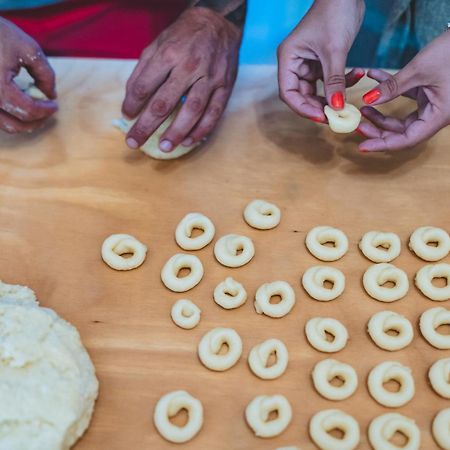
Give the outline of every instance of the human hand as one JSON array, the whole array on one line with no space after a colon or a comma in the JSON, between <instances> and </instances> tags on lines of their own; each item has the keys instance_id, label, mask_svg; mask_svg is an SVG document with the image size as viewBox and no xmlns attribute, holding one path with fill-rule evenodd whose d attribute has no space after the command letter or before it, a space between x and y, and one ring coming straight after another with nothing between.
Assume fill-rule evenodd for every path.
<instances>
[{"instance_id":1,"label":"human hand","mask_svg":"<svg viewBox=\"0 0 450 450\"><path fill-rule=\"evenodd\" d=\"M122 107L123 114L130 118L139 117L127 135L127 145L132 148L140 147L178 105L182 96L186 94L186 99L173 122L160 138L160 150L168 152L180 144L189 146L205 137L214 129L224 110L232 91L237 72L239 47L242 35L242 30L216 12L204 7L194 7L188 9L148 47L143 51L140 60L127 83L126 94Z\"/></svg>"},{"instance_id":2,"label":"human hand","mask_svg":"<svg viewBox=\"0 0 450 450\"><path fill-rule=\"evenodd\" d=\"M55 85L55 75L45 56L39 46L32 38L8 21L0 18L0 129L10 133L30 132L42 125L45 120L57 110L56 96ZM14 81L15 77L23 66L33 78L36 86L51 100L34 99L20 90Z\"/></svg>"},{"instance_id":3,"label":"human hand","mask_svg":"<svg viewBox=\"0 0 450 450\"><path fill-rule=\"evenodd\" d=\"M334 109L339 110L343 108L345 101L345 88L355 84L366 74L362 68L355 68L345 75L345 68L347 55L360 28L365 10L364 0L316 0L307 14L280 46L278 50L278 73L280 97L292 109L300 115L318 122L326 122L326 118L323 112L323 108L327 103ZM317 95L316 84L319 79L324 81L326 98Z\"/></svg>"}]
</instances>

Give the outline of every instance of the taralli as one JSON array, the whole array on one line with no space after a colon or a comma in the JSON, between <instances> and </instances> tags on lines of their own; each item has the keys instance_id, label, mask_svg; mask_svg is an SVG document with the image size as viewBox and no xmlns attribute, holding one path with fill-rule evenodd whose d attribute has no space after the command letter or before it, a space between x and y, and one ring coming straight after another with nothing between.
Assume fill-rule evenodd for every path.
<instances>
[{"instance_id":1,"label":"taralli","mask_svg":"<svg viewBox=\"0 0 450 450\"><path fill-rule=\"evenodd\" d=\"M426 265L417 272L415 279L415 283L419 290L428 298L435 301L444 301L450 299L450 264L442 263L437 264ZM436 278L444 278L446 283L445 287L438 287L433 285L432 280Z\"/></svg>"},{"instance_id":2,"label":"taralli","mask_svg":"<svg viewBox=\"0 0 450 450\"><path fill-rule=\"evenodd\" d=\"M161 272L161 278L165 286L169 289L175 292L184 292L189 290L196 286L202 279L204 271L203 266L199 258L193 255L179 253L171 257L164 266ZM178 276L181 269L190 269L190 272L187 276L183 277Z\"/></svg>"},{"instance_id":3,"label":"taralli","mask_svg":"<svg viewBox=\"0 0 450 450\"><path fill-rule=\"evenodd\" d=\"M288 401L284 396L280 395L267 396L262 395L254 398L248 405L245 411L246 420L249 426L254 432L256 436L263 438L268 438L276 436L282 433L287 427L291 421L292 417L292 410ZM277 417L273 420L269 420L269 416L271 412L277 413Z\"/></svg>"},{"instance_id":4,"label":"taralli","mask_svg":"<svg viewBox=\"0 0 450 450\"><path fill-rule=\"evenodd\" d=\"M355 369L349 365L333 359L325 359L316 364L312 373L313 384L317 391L325 398L331 400L342 400L348 398L356 391L358 384L358 378ZM343 383L342 385L338 386L331 385L331 381L335 378L340 379Z\"/></svg>"},{"instance_id":5,"label":"taralli","mask_svg":"<svg viewBox=\"0 0 450 450\"><path fill-rule=\"evenodd\" d=\"M235 365L241 356L242 352L242 341L236 330L229 328L222 328L218 327L211 330L202 337L198 346L198 355L200 360L204 366L211 370L218 371L224 371ZM226 353L222 354L219 353L223 345L228 346Z\"/></svg>"},{"instance_id":6,"label":"taralli","mask_svg":"<svg viewBox=\"0 0 450 450\"><path fill-rule=\"evenodd\" d=\"M197 326L200 320L201 311L192 301L185 299L180 299L173 304L171 311L171 317L174 323L178 326L184 329L191 329Z\"/></svg>"},{"instance_id":7,"label":"taralli","mask_svg":"<svg viewBox=\"0 0 450 450\"><path fill-rule=\"evenodd\" d=\"M311 418L309 426L309 433L314 443L322 450L353 450L358 446L360 439L360 431L358 423L353 417L337 409L329 409L318 412ZM340 430L343 434L342 438L333 437L330 432L335 429Z\"/></svg>"},{"instance_id":8,"label":"taralli","mask_svg":"<svg viewBox=\"0 0 450 450\"><path fill-rule=\"evenodd\" d=\"M295 303L295 293L291 286L286 281L274 281L276 282L267 283L260 286L256 292L254 305L257 313L262 314L275 318L279 318L289 314ZM270 303L270 301L273 296L280 296L281 300L275 304Z\"/></svg>"},{"instance_id":9,"label":"taralli","mask_svg":"<svg viewBox=\"0 0 450 450\"><path fill-rule=\"evenodd\" d=\"M450 399L450 358L445 358L436 361L430 368L428 374L430 383L433 388L435 392L444 398Z\"/></svg>"},{"instance_id":10,"label":"taralli","mask_svg":"<svg viewBox=\"0 0 450 450\"><path fill-rule=\"evenodd\" d=\"M358 127L360 123L361 119L361 114L359 110L353 104L346 103L343 109L339 110L334 110L326 104L324 108L324 113L328 120L329 126L332 131L336 133L350 133L355 131Z\"/></svg>"},{"instance_id":11,"label":"taralli","mask_svg":"<svg viewBox=\"0 0 450 450\"><path fill-rule=\"evenodd\" d=\"M202 403L185 391L173 391L161 397L156 405L154 412L154 424L161 436L167 440L174 443L183 443L192 439L200 430L203 424L203 410ZM180 427L175 425L170 422L170 418L174 416L182 409L186 410L188 414L188 421L184 426Z\"/></svg>"},{"instance_id":12,"label":"taralli","mask_svg":"<svg viewBox=\"0 0 450 450\"><path fill-rule=\"evenodd\" d=\"M409 287L408 277L405 272L391 264L385 263L371 265L366 271L363 277L363 284L366 291L371 297L379 301L386 302L392 302L401 299L407 294ZM386 282L394 283L393 287L384 286Z\"/></svg>"},{"instance_id":13,"label":"taralli","mask_svg":"<svg viewBox=\"0 0 450 450\"><path fill-rule=\"evenodd\" d=\"M323 261L335 261L341 258L348 250L348 240L345 234L341 230L328 226L318 226L308 232L305 243L310 253L317 258ZM325 245L327 243L333 243L332 247Z\"/></svg>"},{"instance_id":14,"label":"taralli","mask_svg":"<svg viewBox=\"0 0 450 450\"><path fill-rule=\"evenodd\" d=\"M448 233L443 229L435 227L426 226L419 228L412 233L409 243L409 247L417 256L426 261L434 262L444 258L450 253L450 238ZM429 244L437 244L435 246Z\"/></svg>"},{"instance_id":15,"label":"taralli","mask_svg":"<svg viewBox=\"0 0 450 450\"><path fill-rule=\"evenodd\" d=\"M436 329L443 325L450 325L450 311L443 307L436 307L427 310L420 316L420 329L423 336L431 345L439 349L450 349L450 335L445 335L438 332Z\"/></svg>"},{"instance_id":16,"label":"taralli","mask_svg":"<svg viewBox=\"0 0 450 450\"><path fill-rule=\"evenodd\" d=\"M342 323L335 319L331 318L325 318L318 317L310 319L306 324L305 329L307 339L311 346L322 352L330 353L342 350L346 345L348 338L348 333L346 328ZM329 341L327 338L327 333L333 336L333 340Z\"/></svg>"},{"instance_id":17,"label":"taralli","mask_svg":"<svg viewBox=\"0 0 450 450\"><path fill-rule=\"evenodd\" d=\"M227 277L224 281L218 284L215 289L213 295L214 301L224 309L232 309L237 308L245 303L247 299L247 293L245 289L242 284L236 281L231 277Z\"/></svg>"},{"instance_id":18,"label":"taralli","mask_svg":"<svg viewBox=\"0 0 450 450\"><path fill-rule=\"evenodd\" d=\"M420 430L413 420L407 417L397 413L388 413L379 416L372 420L368 429L368 436L370 443L374 450L420 450ZM390 442L390 441L397 432L402 434L408 439L407 444L400 447Z\"/></svg>"},{"instance_id":19,"label":"taralli","mask_svg":"<svg viewBox=\"0 0 450 450\"><path fill-rule=\"evenodd\" d=\"M327 266L314 266L307 269L304 273L302 279L302 285L309 295L316 300L323 301L330 301L335 299L340 295L341 295L345 288L345 276L341 271L335 268ZM325 282L328 282L332 284L331 288L326 287Z\"/></svg>"},{"instance_id":20,"label":"taralli","mask_svg":"<svg viewBox=\"0 0 450 450\"><path fill-rule=\"evenodd\" d=\"M181 220L176 229L175 238L178 245L185 250L197 250L203 248L213 240L215 233L215 229L214 225L210 219L204 215L199 213L189 213ZM194 229L198 229L202 231L202 234L196 237L192 237L192 233Z\"/></svg>"},{"instance_id":21,"label":"taralli","mask_svg":"<svg viewBox=\"0 0 450 450\"><path fill-rule=\"evenodd\" d=\"M101 254L103 260L107 265L116 270L130 270L139 267L145 260L147 251L147 247L132 236L127 234L114 234L105 239L102 245ZM131 254L131 257L124 257L125 254Z\"/></svg>"},{"instance_id":22,"label":"taralli","mask_svg":"<svg viewBox=\"0 0 450 450\"><path fill-rule=\"evenodd\" d=\"M399 407L404 405L412 399L415 393L415 387L414 380L412 376L411 369L395 361L386 361L374 367L369 374L368 379L368 389L372 397L379 403L384 406L391 407ZM401 388L396 392L392 392L385 389L383 385L391 380L397 381Z\"/></svg>"},{"instance_id":23,"label":"taralli","mask_svg":"<svg viewBox=\"0 0 450 450\"><path fill-rule=\"evenodd\" d=\"M439 447L445 450L450 450L450 408L442 410L437 414L433 420L432 427L432 433L435 440Z\"/></svg>"},{"instance_id":24,"label":"taralli","mask_svg":"<svg viewBox=\"0 0 450 450\"><path fill-rule=\"evenodd\" d=\"M233 268L242 266L248 263L253 258L255 251L253 243L250 238L244 236L233 234L229 234L220 238L216 243L214 249L214 253L216 258L222 265Z\"/></svg>"},{"instance_id":25,"label":"taralli","mask_svg":"<svg viewBox=\"0 0 450 450\"><path fill-rule=\"evenodd\" d=\"M376 263L386 263L391 261L398 257L401 251L401 243L400 239L396 234L388 232L370 231L363 236L359 244L359 247L364 255L370 260Z\"/></svg>"},{"instance_id":26,"label":"taralli","mask_svg":"<svg viewBox=\"0 0 450 450\"><path fill-rule=\"evenodd\" d=\"M382 311L373 315L368 322L368 333L377 346L385 350L394 351L403 349L412 342L414 334L413 328L410 321L403 316L395 312L389 311ZM398 333L395 335L388 334L389 330Z\"/></svg>"},{"instance_id":27,"label":"taralli","mask_svg":"<svg viewBox=\"0 0 450 450\"><path fill-rule=\"evenodd\" d=\"M265 379L274 379L280 377L286 370L288 363L288 352L284 343L277 339L269 339L259 344L254 346L251 350L248 357L248 363L253 373L260 378ZM275 354L276 361L273 365L269 366L268 365L269 358L271 354Z\"/></svg>"},{"instance_id":28,"label":"taralli","mask_svg":"<svg viewBox=\"0 0 450 450\"><path fill-rule=\"evenodd\" d=\"M252 227L258 229L264 230L271 229L275 227L279 224L281 216L280 209L275 205L263 200L252 200L246 207L244 211L244 218L247 223Z\"/></svg>"}]
</instances>

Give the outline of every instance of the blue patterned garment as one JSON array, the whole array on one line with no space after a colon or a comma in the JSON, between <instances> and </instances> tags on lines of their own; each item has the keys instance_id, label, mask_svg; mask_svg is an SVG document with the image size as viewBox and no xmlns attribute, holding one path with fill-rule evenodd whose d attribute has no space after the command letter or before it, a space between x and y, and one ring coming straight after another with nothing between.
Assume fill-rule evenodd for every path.
<instances>
[{"instance_id":1,"label":"blue patterned garment","mask_svg":"<svg viewBox=\"0 0 450 450\"><path fill-rule=\"evenodd\" d=\"M0 11L4 11L22 9L26 9L39 7L62 2L63 0L0 0Z\"/></svg>"}]
</instances>

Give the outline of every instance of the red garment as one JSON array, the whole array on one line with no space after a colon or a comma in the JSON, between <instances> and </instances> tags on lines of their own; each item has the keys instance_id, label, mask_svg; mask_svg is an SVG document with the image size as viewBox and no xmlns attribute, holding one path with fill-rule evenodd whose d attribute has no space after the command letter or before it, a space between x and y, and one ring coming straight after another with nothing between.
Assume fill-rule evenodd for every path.
<instances>
[{"instance_id":1,"label":"red garment","mask_svg":"<svg viewBox=\"0 0 450 450\"><path fill-rule=\"evenodd\" d=\"M143 49L182 12L186 5L186 0L69 0L62 3L40 8L2 12L1 16L13 22L37 41L47 55L62 56L131 58L138 58Z\"/></svg>"}]
</instances>

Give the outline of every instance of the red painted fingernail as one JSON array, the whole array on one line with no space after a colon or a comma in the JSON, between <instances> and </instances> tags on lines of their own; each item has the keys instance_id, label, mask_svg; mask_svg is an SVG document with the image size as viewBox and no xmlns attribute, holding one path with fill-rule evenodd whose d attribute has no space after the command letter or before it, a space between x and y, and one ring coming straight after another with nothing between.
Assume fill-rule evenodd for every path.
<instances>
[{"instance_id":1,"label":"red painted fingernail","mask_svg":"<svg viewBox=\"0 0 450 450\"><path fill-rule=\"evenodd\" d=\"M367 136L358 128L354 131L357 133L361 136L365 138Z\"/></svg>"},{"instance_id":2,"label":"red painted fingernail","mask_svg":"<svg viewBox=\"0 0 450 450\"><path fill-rule=\"evenodd\" d=\"M322 118L318 117L310 117L310 121L311 120L318 123L324 123L324 120Z\"/></svg>"},{"instance_id":3,"label":"red painted fingernail","mask_svg":"<svg viewBox=\"0 0 450 450\"><path fill-rule=\"evenodd\" d=\"M331 103L334 108L342 109L344 106L344 97L342 92L335 92L331 97Z\"/></svg>"},{"instance_id":4,"label":"red painted fingernail","mask_svg":"<svg viewBox=\"0 0 450 450\"><path fill-rule=\"evenodd\" d=\"M371 104L380 98L381 94L381 91L378 89L376 88L372 90L363 95L363 101L367 104Z\"/></svg>"},{"instance_id":5,"label":"red painted fingernail","mask_svg":"<svg viewBox=\"0 0 450 450\"><path fill-rule=\"evenodd\" d=\"M361 71L363 72L358 72L355 74L358 79L360 79L364 77L365 73L366 72Z\"/></svg>"}]
</instances>

